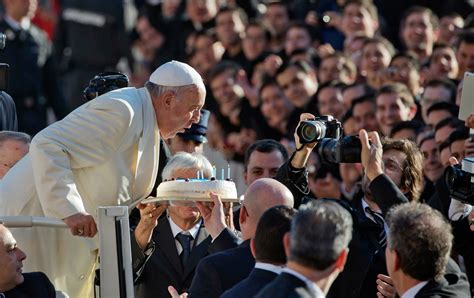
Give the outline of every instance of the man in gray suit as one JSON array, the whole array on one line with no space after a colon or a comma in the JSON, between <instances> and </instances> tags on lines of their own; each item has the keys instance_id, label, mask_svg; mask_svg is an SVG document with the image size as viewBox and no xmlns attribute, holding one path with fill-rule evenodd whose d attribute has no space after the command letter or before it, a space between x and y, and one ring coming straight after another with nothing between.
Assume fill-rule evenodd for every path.
<instances>
[{"instance_id":1,"label":"man in gray suit","mask_svg":"<svg viewBox=\"0 0 474 298\"><path fill-rule=\"evenodd\" d=\"M293 219L290 232L285 235L283 241L288 261L286 267L278 277L264 288L256 297L269 297L273 298L284 297L309 297L324 298L332 283L344 267L348 252L348 246L352 236L352 219L350 213L336 202L327 200L318 200L302 205Z\"/></svg>"}]
</instances>

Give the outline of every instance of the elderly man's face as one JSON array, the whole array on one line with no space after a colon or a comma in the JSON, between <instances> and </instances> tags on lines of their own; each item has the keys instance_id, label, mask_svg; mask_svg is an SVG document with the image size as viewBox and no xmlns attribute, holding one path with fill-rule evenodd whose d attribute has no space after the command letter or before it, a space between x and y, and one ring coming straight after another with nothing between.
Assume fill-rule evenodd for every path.
<instances>
[{"instance_id":1,"label":"elderly man's face","mask_svg":"<svg viewBox=\"0 0 474 298\"><path fill-rule=\"evenodd\" d=\"M194 206L194 203L186 204L189 202L172 201L168 207L168 211L171 218L177 224L185 222L189 223L193 223L197 221L200 217L200 213L198 208ZM177 169L173 171L173 178L197 178L197 173L198 169Z\"/></svg>"},{"instance_id":2,"label":"elderly man's face","mask_svg":"<svg viewBox=\"0 0 474 298\"><path fill-rule=\"evenodd\" d=\"M0 148L0 179L4 177L9 170L21 159L28 153L29 149L29 144L20 141L14 140L6 140Z\"/></svg>"},{"instance_id":3,"label":"elderly man's face","mask_svg":"<svg viewBox=\"0 0 474 298\"><path fill-rule=\"evenodd\" d=\"M26 257L25 253L17 247L16 242L9 230L4 227L5 226L0 226L0 292L8 291L9 290L24 282L24 278L22 274L22 269L23 265L22 262Z\"/></svg>"},{"instance_id":4,"label":"elderly man's face","mask_svg":"<svg viewBox=\"0 0 474 298\"><path fill-rule=\"evenodd\" d=\"M171 96L173 98L165 98L165 102L169 102L169 113L167 113L167 119L161 123L159 128L161 135L165 140L174 137L179 132L184 132L184 128L190 128L193 123L198 123L200 118L200 112L204 104L206 92L203 85L201 86L197 86L189 87Z\"/></svg>"}]
</instances>

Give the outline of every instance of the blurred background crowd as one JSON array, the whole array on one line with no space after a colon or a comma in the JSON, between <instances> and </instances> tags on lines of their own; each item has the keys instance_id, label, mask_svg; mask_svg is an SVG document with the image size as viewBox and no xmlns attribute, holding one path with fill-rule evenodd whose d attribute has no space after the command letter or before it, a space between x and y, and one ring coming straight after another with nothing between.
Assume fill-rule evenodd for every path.
<instances>
[{"instance_id":1,"label":"blurred background crowd","mask_svg":"<svg viewBox=\"0 0 474 298\"><path fill-rule=\"evenodd\" d=\"M19 131L34 135L53 121L60 119L85 102L83 91L95 75L107 71L119 71L128 75L131 86L142 87L157 67L170 60L184 61L195 68L204 79L207 90L205 113L194 134L208 136L169 140L170 151L200 151L219 169L230 163L240 194L245 190L243 172L257 176L266 174L258 167L253 174L244 165L245 152L251 144L260 139L273 139L283 144L290 154L295 150L293 135L304 111L317 116L331 115L342 123L345 135L357 134L360 129L379 132L382 136L413 141L423 155L422 163L423 183L410 190L411 199L430 203L447 216L450 202L441 180L450 157L462 158L474 155L474 142L463 122L458 119L464 73L474 70L474 2L465 0L403 0L397 1L367 0L295 0L291 1L193 0L3 0L0 29L6 36L7 47L0 55L0 62L10 64L9 81L6 89L16 104ZM313 153L308 165L310 194L316 198L342 198L350 201L362 191L363 168L361 164L326 164ZM416 167L409 161L403 168ZM410 179L410 170L401 179Z\"/></svg>"}]
</instances>

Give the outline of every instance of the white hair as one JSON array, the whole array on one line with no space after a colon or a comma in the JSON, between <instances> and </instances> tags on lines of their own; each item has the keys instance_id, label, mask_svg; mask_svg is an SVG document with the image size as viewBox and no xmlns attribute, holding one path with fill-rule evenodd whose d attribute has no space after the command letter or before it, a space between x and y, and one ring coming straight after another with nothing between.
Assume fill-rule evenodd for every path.
<instances>
[{"instance_id":1,"label":"white hair","mask_svg":"<svg viewBox=\"0 0 474 298\"><path fill-rule=\"evenodd\" d=\"M212 175L212 166L206 157L201 154L197 153L178 152L172 157L168 161L166 165L163 170L162 175L163 180L169 180L173 178L180 178L178 177L174 177L174 172L177 170L190 170L203 171L204 177L210 178Z\"/></svg>"},{"instance_id":2,"label":"white hair","mask_svg":"<svg viewBox=\"0 0 474 298\"><path fill-rule=\"evenodd\" d=\"M17 141L22 142L25 144L30 144L31 140L31 137L27 134L22 132L10 131L0 131L0 147L4 145L2 144L7 141Z\"/></svg>"},{"instance_id":3,"label":"white hair","mask_svg":"<svg viewBox=\"0 0 474 298\"><path fill-rule=\"evenodd\" d=\"M184 91L189 88L196 88L197 86L196 84L192 84L181 86L165 86L156 84L149 81L145 82L145 86L148 90L151 95L158 98L166 92L173 92L177 97L179 93Z\"/></svg>"}]
</instances>

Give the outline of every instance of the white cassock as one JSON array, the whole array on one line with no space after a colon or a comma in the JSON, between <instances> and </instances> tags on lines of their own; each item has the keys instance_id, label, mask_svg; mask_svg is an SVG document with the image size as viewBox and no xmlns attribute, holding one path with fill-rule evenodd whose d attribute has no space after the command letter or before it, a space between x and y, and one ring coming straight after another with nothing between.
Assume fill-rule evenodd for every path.
<instances>
[{"instance_id":1,"label":"white cassock","mask_svg":"<svg viewBox=\"0 0 474 298\"><path fill-rule=\"evenodd\" d=\"M149 93L146 89L125 88L113 91L95 99L78 108L62 120L53 124L42 131L32 140L29 154L16 164L0 182L0 215L23 215L42 216L63 219L79 212L87 212L95 216L97 207L123 205L134 206L151 192L155 182L158 166L160 137L155 114ZM20 248L24 249L27 255L24 271L42 271L46 273L58 289L67 293L72 297L92 297L92 280L98 252L98 236L92 239L72 236L69 229L39 228L12 229Z\"/></svg>"}]
</instances>

